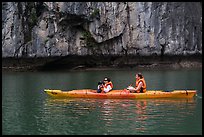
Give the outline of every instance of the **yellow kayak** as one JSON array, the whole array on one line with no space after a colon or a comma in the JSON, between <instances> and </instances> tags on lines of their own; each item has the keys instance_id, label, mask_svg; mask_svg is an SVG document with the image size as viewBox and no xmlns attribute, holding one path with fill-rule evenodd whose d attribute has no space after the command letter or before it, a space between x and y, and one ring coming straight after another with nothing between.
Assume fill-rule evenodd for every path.
<instances>
[{"instance_id":1,"label":"yellow kayak","mask_svg":"<svg viewBox=\"0 0 204 137\"><path fill-rule=\"evenodd\" d=\"M57 90L45 89L44 92L53 97L73 98L89 98L114 99L138 99L157 98L191 98L196 95L196 90L175 90L171 91L153 90L149 90L145 93L131 93L127 90L126 89L122 90L111 90L110 92L106 93L97 93L96 90L90 89L84 89L67 91Z\"/></svg>"}]
</instances>

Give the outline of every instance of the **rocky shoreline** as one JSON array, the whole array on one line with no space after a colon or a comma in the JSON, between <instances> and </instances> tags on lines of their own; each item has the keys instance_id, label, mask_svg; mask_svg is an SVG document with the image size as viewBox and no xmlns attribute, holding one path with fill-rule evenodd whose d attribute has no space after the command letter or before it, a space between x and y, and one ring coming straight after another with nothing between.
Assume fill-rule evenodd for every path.
<instances>
[{"instance_id":1,"label":"rocky shoreline","mask_svg":"<svg viewBox=\"0 0 204 137\"><path fill-rule=\"evenodd\" d=\"M139 56L88 56L70 56L60 57L38 58L2 58L2 70L3 72L8 71L64 71L95 70L107 70L130 69L171 69L190 68L188 69L195 68L202 68L202 57L201 55L197 56L195 55L193 56L167 56L163 57L157 56L147 56L143 57Z\"/></svg>"}]
</instances>

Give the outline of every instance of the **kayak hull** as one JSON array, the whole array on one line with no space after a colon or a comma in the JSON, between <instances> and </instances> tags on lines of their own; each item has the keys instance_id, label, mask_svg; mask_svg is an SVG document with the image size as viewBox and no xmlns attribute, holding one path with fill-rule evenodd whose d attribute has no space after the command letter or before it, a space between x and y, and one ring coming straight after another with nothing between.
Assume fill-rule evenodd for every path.
<instances>
[{"instance_id":1,"label":"kayak hull","mask_svg":"<svg viewBox=\"0 0 204 137\"><path fill-rule=\"evenodd\" d=\"M127 90L113 90L107 93L97 93L96 90L91 89L87 89L75 90L67 91L57 90L45 89L44 92L53 97L68 98L92 98L111 99L138 99L157 98L191 98L196 95L196 90L175 90L166 92L161 90L150 90L145 93L131 93Z\"/></svg>"}]
</instances>

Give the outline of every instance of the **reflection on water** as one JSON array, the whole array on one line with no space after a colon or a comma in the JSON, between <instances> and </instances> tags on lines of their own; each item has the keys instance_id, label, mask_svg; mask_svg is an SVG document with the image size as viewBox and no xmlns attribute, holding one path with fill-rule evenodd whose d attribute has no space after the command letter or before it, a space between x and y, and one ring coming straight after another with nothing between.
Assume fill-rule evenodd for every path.
<instances>
[{"instance_id":1,"label":"reflection on water","mask_svg":"<svg viewBox=\"0 0 204 137\"><path fill-rule=\"evenodd\" d=\"M64 99L46 98L44 105L44 112L45 118L48 112L52 116L52 120L56 122L60 119L56 115L64 116L66 124L69 124L69 128L76 130L78 134L89 134L88 132L75 129L75 122L80 119L83 124L81 125L91 124L96 126L93 127L96 134L141 134L145 133L152 134L157 134L158 131L161 134L189 134L183 126L188 126L187 120L192 117L195 112L196 102L194 98L192 99L144 99L134 100L122 99L124 100L116 99L68 99ZM47 119L49 122L49 117ZM171 125L169 129L169 125ZM52 133L51 131L48 132Z\"/></svg>"}]
</instances>

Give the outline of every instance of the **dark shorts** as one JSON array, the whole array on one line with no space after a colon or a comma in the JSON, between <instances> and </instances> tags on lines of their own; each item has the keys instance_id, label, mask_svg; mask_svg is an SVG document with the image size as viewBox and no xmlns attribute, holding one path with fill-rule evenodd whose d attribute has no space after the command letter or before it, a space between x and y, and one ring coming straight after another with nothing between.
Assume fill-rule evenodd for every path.
<instances>
[{"instance_id":1,"label":"dark shorts","mask_svg":"<svg viewBox=\"0 0 204 137\"><path fill-rule=\"evenodd\" d=\"M97 89L97 93L101 93L102 90L101 89Z\"/></svg>"}]
</instances>

